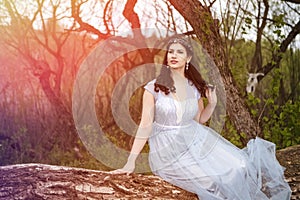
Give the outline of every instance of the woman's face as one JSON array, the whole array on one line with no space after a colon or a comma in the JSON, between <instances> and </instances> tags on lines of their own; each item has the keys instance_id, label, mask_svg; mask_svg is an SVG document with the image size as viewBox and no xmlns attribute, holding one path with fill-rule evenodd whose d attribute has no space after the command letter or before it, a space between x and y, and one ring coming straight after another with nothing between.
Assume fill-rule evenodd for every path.
<instances>
[{"instance_id":1,"label":"woman's face","mask_svg":"<svg viewBox=\"0 0 300 200\"><path fill-rule=\"evenodd\" d=\"M185 67L187 61L188 62L189 62L191 58L191 56L188 56L187 52L184 46L178 43L174 43L172 44L171 44L167 53L167 62L168 66L169 66L174 69Z\"/></svg>"}]
</instances>

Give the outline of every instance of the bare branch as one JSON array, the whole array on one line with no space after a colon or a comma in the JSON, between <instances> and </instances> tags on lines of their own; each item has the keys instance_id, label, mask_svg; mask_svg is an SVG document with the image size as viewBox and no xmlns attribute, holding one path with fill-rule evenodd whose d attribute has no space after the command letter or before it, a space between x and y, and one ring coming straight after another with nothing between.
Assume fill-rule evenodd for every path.
<instances>
[{"instance_id":1,"label":"bare branch","mask_svg":"<svg viewBox=\"0 0 300 200\"><path fill-rule=\"evenodd\" d=\"M300 4L300 0L283 0L283 1L297 4Z\"/></svg>"},{"instance_id":2,"label":"bare branch","mask_svg":"<svg viewBox=\"0 0 300 200\"><path fill-rule=\"evenodd\" d=\"M287 49L290 44L299 33L300 35L300 19L298 22L292 29L288 35L285 40L283 40L279 47L278 51L276 51L273 55L272 61L268 63L264 66L258 69L258 72L264 73L265 75L269 73L272 69L279 66L280 62L282 59L282 53L284 53ZM257 80L259 81L263 78L261 76L261 78Z\"/></svg>"},{"instance_id":3,"label":"bare branch","mask_svg":"<svg viewBox=\"0 0 300 200\"><path fill-rule=\"evenodd\" d=\"M252 59L250 70L250 72L255 72L256 70L257 69L262 67L262 49L261 45L263 33L265 27L267 23L267 16L269 11L269 7L268 0L263 0L264 6L264 10L263 17L260 17L261 14L260 13L261 8L260 5L261 5L259 0L258 3L259 6L258 9L257 24L257 28L256 45L254 55ZM262 19L261 25L260 23L260 19Z\"/></svg>"},{"instance_id":4,"label":"bare branch","mask_svg":"<svg viewBox=\"0 0 300 200\"><path fill-rule=\"evenodd\" d=\"M286 1L285 4L286 5L292 10L299 15L300 15L300 14L299 10L298 10L293 7ZM300 1L300 0L299 0L299 1Z\"/></svg>"},{"instance_id":5,"label":"bare branch","mask_svg":"<svg viewBox=\"0 0 300 200\"><path fill-rule=\"evenodd\" d=\"M71 0L72 16L79 25L81 27L76 30L79 31L86 31L90 33L92 33L97 35L99 39L105 39L112 35L108 34L110 33L103 33L97 29L93 26L83 21L81 17L80 16L80 8L82 4L77 4L76 2L78 1L74 0Z\"/></svg>"},{"instance_id":6,"label":"bare branch","mask_svg":"<svg viewBox=\"0 0 300 200\"><path fill-rule=\"evenodd\" d=\"M112 21L112 10L113 0L110 0L106 3L103 14L104 24L106 28L107 33L108 32L112 32L114 35L115 31ZM109 22L111 27L110 29L109 27Z\"/></svg>"},{"instance_id":7,"label":"bare branch","mask_svg":"<svg viewBox=\"0 0 300 200\"><path fill-rule=\"evenodd\" d=\"M170 29L170 25L173 24L174 33L175 32L177 32L176 27L177 27L176 24L174 17L173 10L171 7L172 6L168 3L167 2L168 14L168 30L172 30Z\"/></svg>"},{"instance_id":8,"label":"bare branch","mask_svg":"<svg viewBox=\"0 0 300 200\"><path fill-rule=\"evenodd\" d=\"M128 21L129 22L130 22L132 30L133 29L141 28L140 27L140 22L139 18L137 14L134 10L135 5L137 2L137 0L127 0L125 7L123 11L123 15Z\"/></svg>"}]
</instances>

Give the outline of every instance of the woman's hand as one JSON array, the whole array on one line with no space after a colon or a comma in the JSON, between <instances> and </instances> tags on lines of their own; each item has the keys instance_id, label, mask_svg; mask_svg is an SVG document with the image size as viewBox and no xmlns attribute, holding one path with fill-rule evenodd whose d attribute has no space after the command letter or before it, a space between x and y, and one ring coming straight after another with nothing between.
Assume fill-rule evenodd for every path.
<instances>
[{"instance_id":1,"label":"woman's hand","mask_svg":"<svg viewBox=\"0 0 300 200\"><path fill-rule=\"evenodd\" d=\"M114 170L109 173L114 174L124 174L128 175L132 173L133 173L133 172L135 168L135 162L126 161L128 162L125 164L123 168Z\"/></svg>"},{"instance_id":2,"label":"woman's hand","mask_svg":"<svg viewBox=\"0 0 300 200\"><path fill-rule=\"evenodd\" d=\"M210 87L209 86L207 90L206 91L206 96L209 104L213 105L214 107L217 103L216 87L214 86Z\"/></svg>"}]
</instances>

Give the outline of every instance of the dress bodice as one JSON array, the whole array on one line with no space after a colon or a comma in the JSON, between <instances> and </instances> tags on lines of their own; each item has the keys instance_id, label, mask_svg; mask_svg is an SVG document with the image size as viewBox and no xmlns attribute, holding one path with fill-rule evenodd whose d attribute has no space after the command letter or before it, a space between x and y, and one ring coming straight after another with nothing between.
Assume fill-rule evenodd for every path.
<instances>
[{"instance_id":1,"label":"dress bodice","mask_svg":"<svg viewBox=\"0 0 300 200\"><path fill-rule=\"evenodd\" d=\"M196 115L198 111L198 99L200 98L200 94L196 88L191 82L187 82L185 89L186 95L186 99L181 101L175 99L175 96L171 93L167 95L160 91L158 92L154 92L154 86L155 80L151 80L144 88L154 95L155 101L155 112L154 121L160 125L171 126L185 125L190 123Z\"/></svg>"},{"instance_id":2,"label":"dress bodice","mask_svg":"<svg viewBox=\"0 0 300 200\"><path fill-rule=\"evenodd\" d=\"M155 114L152 132L148 140L149 144L149 164L153 173L159 176L168 182L194 193L198 195L199 199L219 200L223 199L238 200L236 199L255 200L285 200L290 199L291 191L288 184L284 179L283 169L275 158L275 144L269 142L258 138L249 141L246 149L239 149L212 129L193 120L198 111L198 102L200 95L195 86L186 81L186 86L182 84L178 84L179 90L178 94L171 93L167 95L160 91L155 93L154 88L155 79L146 85L145 89L152 93L155 99ZM181 102L176 99L183 99Z\"/></svg>"}]
</instances>

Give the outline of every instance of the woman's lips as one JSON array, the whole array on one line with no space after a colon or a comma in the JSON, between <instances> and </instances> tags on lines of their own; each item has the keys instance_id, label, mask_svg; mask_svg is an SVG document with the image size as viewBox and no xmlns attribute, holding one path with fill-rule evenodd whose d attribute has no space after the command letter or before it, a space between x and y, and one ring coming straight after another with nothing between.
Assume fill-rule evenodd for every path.
<instances>
[{"instance_id":1,"label":"woman's lips","mask_svg":"<svg viewBox=\"0 0 300 200\"><path fill-rule=\"evenodd\" d=\"M171 60L170 63L173 64L175 64L179 62L175 60Z\"/></svg>"}]
</instances>

